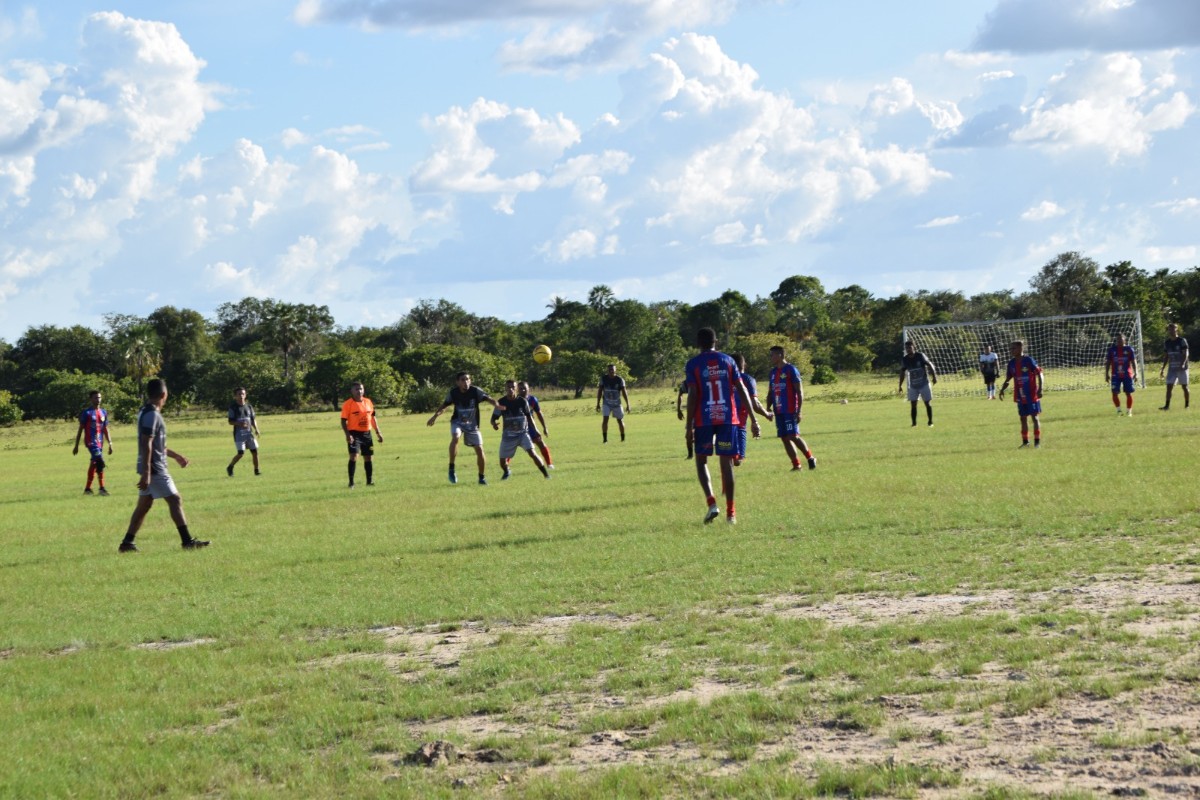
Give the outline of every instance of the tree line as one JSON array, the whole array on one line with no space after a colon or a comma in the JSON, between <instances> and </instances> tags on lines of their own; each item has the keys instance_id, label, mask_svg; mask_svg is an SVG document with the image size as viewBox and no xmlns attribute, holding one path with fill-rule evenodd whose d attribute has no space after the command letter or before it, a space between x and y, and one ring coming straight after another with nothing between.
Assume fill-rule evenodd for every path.
<instances>
[{"instance_id":1,"label":"tree line","mask_svg":"<svg viewBox=\"0 0 1200 800\"><path fill-rule=\"evenodd\" d=\"M117 313L104 315L105 330L47 325L31 327L12 345L0 339L0 425L27 419L74 418L91 389L100 389L116 419L129 420L136 414L145 381L157 375L168 380L173 408L225 408L233 388L244 385L256 406L277 411L338 406L351 380L363 379L376 403L423 413L439 404L458 370L470 371L478 385L495 388L516 375L536 385L566 387L579 396L596 383L606 364L615 362L627 381L660 384L677 380L701 326L716 330L722 349L745 353L752 374L766 375L769 347L783 343L810 383L836 382L838 373L898 369L901 353L899 336L904 325L1053 316L1121 310L1140 310L1148 357L1158 357L1168 322L1180 323L1184 337L1200 334L1200 270L1147 272L1126 261L1104 266L1076 252L1066 252L1045 263L1022 294L1007 290L966 296L958 291L917 291L879 299L857 284L828 291L816 277L791 275L765 297L750 299L735 289L698 304L618 299L608 286L594 286L584 302L554 297L541 320L516 323L478 316L447 299L423 300L391 326L369 327L338 326L327 307L253 298L223 303L210 319L193 310L164 306L144 317ZM556 355L549 365L534 365L528 354L539 343L549 344Z\"/></svg>"}]
</instances>

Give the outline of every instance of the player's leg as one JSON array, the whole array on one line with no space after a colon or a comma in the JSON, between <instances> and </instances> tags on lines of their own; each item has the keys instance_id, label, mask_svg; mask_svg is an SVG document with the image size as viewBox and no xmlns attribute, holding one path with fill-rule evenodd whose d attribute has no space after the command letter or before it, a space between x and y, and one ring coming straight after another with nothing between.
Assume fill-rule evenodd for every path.
<instances>
[{"instance_id":1,"label":"player's leg","mask_svg":"<svg viewBox=\"0 0 1200 800\"><path fill-rule=\"evenodd\" d=\"M927 399L924 403L926 411L927 417L927 426L933 426L933 411L931 402Z\"/></svg>"},{"instance_id":2,"label":"player's leg","mask_svg":"<svg viewBox=\"0 0 1200 800\"><path fill-rule=\"evenodd\" d=\"M1040 447L1041 430L1039 414L1036 413L1031 415L1034 437L1034 444L1035 448Z\"/></svg>"},{"instance_id":3,"label":"player's leg","mask_svg":"<svg viewBox=\"0 0 1200 800\"><path fill-rule=\"evenodd\" d=\"M357 437L352 437L353 441L348 446L348 455L349 455L347 467L348 475L348 484L349 488L353 488L355 484L355 478L360 446Z\"/></svg>"},{"instance_id":4,"label":"player's leg","mask_svg":"<svg viewBox=\"0 0 1200 800\"><path fill-rule=\"evenodd\" d=\"M1172 377L1170 373L1168 373L1168 377L1166 385L1164 406L1160 410L1169 410L1174 385L1172 381Z\"/></svg>"},{"instance_id":5,"label":"player's leg","mask_svg":"<svg viewBox=\"0 0 1200 800\"><path fill-rule=\"evenodd\" d=\"M805 458L810 470L816 469L817 463L815 458L811 450L804 439L797 433L794 437L795 446L797 453ZM794 468L799 469L799 459L797 456L793 461Z\"/></svg>"},{"instance_id":6,"label":"player's leg","mask_svg":"<svg viewBox=\"0 0 1200 800\"><path fill-rule=\"evenodd\" d=\"M621 441L625 441L626 433L625 426L623 421L623 417L618 417L617 422Z\"/></svg>"},{"instance_id":7,"label":"player's leg","mask_svg":"<svg viewBox=\"0 0 1200 800\"><path fill-rule=\"evenodd\" d=\"M373 476L373 455L369 453L363 453L364 471L366 479L366 483L369 487L374 485Z\"/></svg>"},{"instance_id":8,"label":"player's leg","mask_svg":"<svg viewBox=\"0 0 1200 800\"><path fill-rule=\"evenodd\" d=\"M98 481L98 493L102 496L108 496L105 481L105 476L106 464L102 450L97 450L92 457L92 464L95 470L95 474Z\"/></svg>"},{"instance_id":9,"label":"player's leg","mask_svg":"<svg viewBox=\"0 0 1200 800\"><path fill-rule=\"evenodd\" d=\"M1021 429L1022 447L1025 447L1029 445L1029 429L1028 416L1024 414L1020 415Z\"/></svg>"},{"instance_id":10,"label":"player's leg","mask_svg":"<svg viewBox=\"0 0 1200 800\"><path fill-rule=\"evenodd\" d=\"M602 425L602 442L607 443L609 420L609 414L608 409L606 406L603 410Z\"/></svg>"},{"instance_id":11,"label":"player's leg","mask_svg":"<svg viewBox=\"0 0 1200 800\"><path fill-rule=\"evenodd\" d=\"M478 480L480 484L486 484L485 471L486 473L486 457L482 443L474 445L476 455L478 474Z\"/></svg>"},{"instance_id":12,"label":"player's leg","mask_svg":"<svg viewBox=\"0 0 1200 800\"><path fill-rule=\"evenodd\" d=\"M172 519L175 523L181 539L181 545L185 548L191 549L204 547L208 545L209 541L198 540L191 536L183 508L182 497L176 493L164 499L168 505Z\"/></svg>"},{"instance_id":13,"label":"player's leg","mask_svg":"<svg viewBox=\"0 0 1200 800\"><path fill-rule=\"evenodd\" d=\"M911 425L915 427L917 425L918 403L915 399L910 402L910 411Z\"/></svg>"},{"instance_id":14,"label":"player's leg","mask_svg":"<svg viewBox=\"0 0 1200 800\"><path fill-rule=\"evenodd\" d=\"M706 500L707 508L704 523L709 523L720 514L717 504L707 463L709 456L713 455L715 438L714 429L710 426L701 426L694 429L694 442L695 464L697 477Z\"/></svg>"},{"instance_id":15,"label":"player's leg","mask_svg":"<svg viewBox=\"0 0 1200 800\"><path fill-rule=\"evenodd\" d=\"M1134 397L1135 389L1134 382L1132 378L1127 377L1124 381L1124 389L1126 397L1126 411L1127 415L1132 416L1132 409L1134 402Z\"/></svg>"},{"instance_id":16,"label":"player's leg","mask_svg":"<svg viewBox=\"0 0 1200 800\"><path fill-rule=\"evenodd\" d=\"M547 465L541 460L535 452L531 445L526 451L544 477L549 478L549 473L547 469Z\"/></svg>"},{"instance_id":17,"label":"player's leg","mask_svg":"<svg viewBox=\"0 0 1200 800\"><path fill-rule=\"evenodd\" d=\"M255 448L250 450L252 458L253 466L255 475L260 475L260 466L258 450L259 449Z\"/></svg>"},{"instance_id":18,"label":"player's leg","mask_svg":"<svg viewBox=\"0 0 1200 800\"><path fill-rule=\"evenodd\" d=\"M148 512L152 506L154 499L149 493L140 494L131 517L127 531L119 547L119 552L137 552L134 542L136 535L140 529Z\"/></svg>"},{"instance_id":19,"label":"player's leg","mask_svg":"<svg viewBox=\"0 0 1200 800\"><path fill-rule=\"evenodd\" d=\"M459 441L461 433L457 427L452 426L451 433L451 438L449 446L449 456L448 479L451 484L456 484L457 482L455 467Z\"/></svg>"},{"instance_id":20,"label":"player's leg","mask_svg":"<svg viewBox=\"0 0 1200 800\"><path fill-rule=\"evenodd\" d=\"M1114 377L1111 382L1111 390L1112 402L1117 411L1118 415L1121 415L1120 396L1121 381L1118 378Z\"/></svg>"},{"instance_id":21,"label":"player's leg","mask_svg":"<svg viewBox=\"0 0 1200 800\"><path fill-rule=\"evenodd\" d=\"M735 478L733 462L733 457L729 455L720 455L720 465L722 476L723 493L726 501L726 516L728 524L734 524L736 518L735 503Z\"/></svg>"}]
</instances>

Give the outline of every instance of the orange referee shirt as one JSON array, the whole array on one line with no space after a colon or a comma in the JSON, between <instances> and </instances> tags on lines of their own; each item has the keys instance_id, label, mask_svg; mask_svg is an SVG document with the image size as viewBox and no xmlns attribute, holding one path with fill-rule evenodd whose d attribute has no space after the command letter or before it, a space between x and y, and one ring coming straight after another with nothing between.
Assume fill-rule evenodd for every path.
<instances>
[{"instance_id":1,"label":"orange referee shirt","mask_svg":"<svg viewBox=\"0 0 1200 800\"><path fill-rule=\"evenodd\" d=\"M371 430L371 420L375 413L373 402L368 398L364 396L361 401L357 401L352 398L347 399L342 406L341 418L346 421L348 431L367 432Z\"/></svg>"}]
</instances>

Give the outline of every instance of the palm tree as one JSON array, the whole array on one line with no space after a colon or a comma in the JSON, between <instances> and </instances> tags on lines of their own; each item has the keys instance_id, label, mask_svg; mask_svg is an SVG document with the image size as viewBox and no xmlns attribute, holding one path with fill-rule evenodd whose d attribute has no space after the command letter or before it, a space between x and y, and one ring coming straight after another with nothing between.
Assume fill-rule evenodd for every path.
<instances>
[{"instance_id":1,"label":"palm tree","mask_svg":"<svg viewBox=\"0 0 1200 800\"><path fill-rule=\"evenodd\" d=\"M148 324L136 324L128 327L122 335L121 347L126 375L137 380L140 394L144 394L144 383L147 378L158 373L161 368L161 346L157 335L152 326Z\"/></svg>"}]
</instances>

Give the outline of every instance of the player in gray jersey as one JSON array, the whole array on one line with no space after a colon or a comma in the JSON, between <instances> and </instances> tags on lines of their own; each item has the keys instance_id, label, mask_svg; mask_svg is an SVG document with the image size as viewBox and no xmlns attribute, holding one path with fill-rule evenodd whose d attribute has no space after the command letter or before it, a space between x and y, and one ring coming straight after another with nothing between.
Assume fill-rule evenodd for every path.
<instances>
[{"instance_id":1,"label":"player in gray jersey","mask_svg":"<svg viewBox=\"0 0 1200 800\"><path fill-rule=\"evenodd\" d=\"M139 497L126 534L119 547L119 553L137 552L135 537L155 499L163 499L167 502L172 519L175 523L185 550L209 546L209 541L195 539L190 535L180 496L169 474L167 459L172 458L184 469L190 460L166 447L166 425L160 412L168 397L166 383L161 379L152 379L147 385L147 402L138 415L138 455L137 464Z\"/></svg>"},{"instance_id":2,"label":"player in gray jersey","mask_svg":"<svg viewBox=\"0 0 1200 800\"><path fill-rule=\"evenodd\" d=\"M505 394L497 403L492 415L492 428L498 430L500 426L500 420L503 419L503 432L500 445L499 456L503 471L502 480L508 480L512 475L508 464L519 448L526 451L545 477L550 477L546 466L535 452L529 431L533 424L532 413L527 399L519 395L516 380L508 380L505 385Z\"/></svg>"},{"instance_id":3,"label":"player in gray jersey","mask_svg":"<svg viewBox=\"0 0 1200 800\"><path fill-rule=\"evenodd\" d=\"M239 387L233 391L233 401L228 410L228 422L232 426L236 453L226 470L229 477L233 477L235 466L247 450L251 453L255 476L261 475L257 441L256 437L261 435L256 423L256 416L252 405L246 402L247 395L245 387Z\"/></svg>"},{"instance_id":4,"label":"player in gray jersey","mask_svg":"<svg viewBox=\"0 0 1200 800\"><path fill-rule=\"evenodd\" d=\"M923 353L916 351L915 343L907 340L899 376L899 391L903 390L906 378L908 382L908 391L907 396L911 406L911 416L912 426L917 426L917 400L924 401L927 414L927 425L933 427L932 393L930 383L936 384L937 378L936 369L932 363Z\"/></svg>"},{"instance_id":5,"label":"player in gray jersey","mask_svg":"<svg viewBox=\"0 0 1200 800\"><path fill-rule=\"evenodd\" d=\"M617 420L620 433L621 441L625 441L625 433L624 414L628 413L630 405L625 380L617 375L616 364L609 364L606 369L606 373L602 376L596 402L596 411L600 412L603 403L602 438L603 442L607 443L609 419L610 415ZM624 410L622 410L622 398L624 402Z\"/></svg>"},{"instance_id":6,"label":"player in gray jersey","mask_svg":"<svg viewBox=\"0 0 1200 800\"><path fill-rule=\"evenodd\" d=\"M1164 361L1160 372L1160 376L1166 371L1166 394L1165 403L1161 410L1169 410L1173 389L1176 384L1181 385L1186 409L1190 407L1189 380L1189 349L1187 340L1179 335L1178 325L1172 322L1168 327L1168 337L1164 344Z\"/></svg>"}]
</instances>

